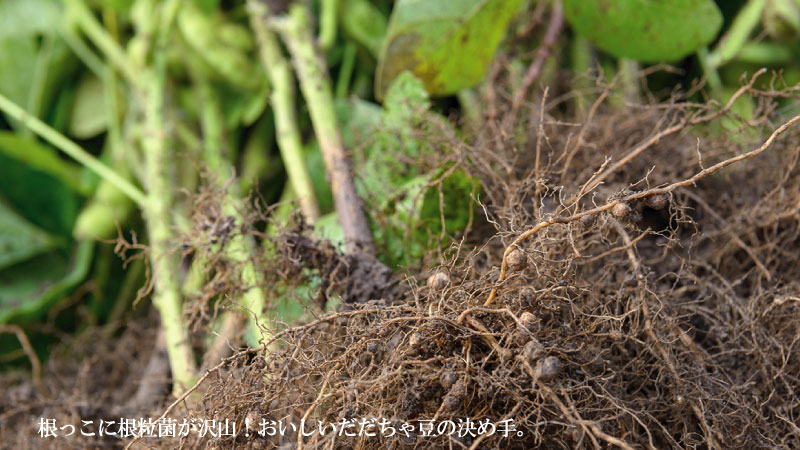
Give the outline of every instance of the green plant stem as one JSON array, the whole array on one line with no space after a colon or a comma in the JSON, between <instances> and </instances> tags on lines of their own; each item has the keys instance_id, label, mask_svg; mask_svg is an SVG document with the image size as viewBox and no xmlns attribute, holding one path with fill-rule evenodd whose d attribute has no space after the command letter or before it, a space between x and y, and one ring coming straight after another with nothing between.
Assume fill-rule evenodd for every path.
<instances>
[{"instance_id":1,"label":"green plant stem","mask_svg":"<svg viewBox=\"0 0 800 450\"><path fill-rule=\"evenodd\" d=\"M103 77L106 71L105 68L106 64L102 61L70 27L65 27L61 34L61 37L70 49L91 72L99 78Z\"/></svg>"},{"instance_id":2,"label":"green plant stem","mask_svg":"<svg viewBox=\"0 0 800 450\"><path fill-rule=\"evenodd\" d=\"M623 98L626 102L633 103L638 103L639 99L639 88L637 74L640 65L634 60L626 58L620 58L618 61L619 72Z\"/></svg>"},{"instance_id":3,"label":"green plant stem","mask_svg":"<svg viewBox=\"0 0 800 450\"><path fill-rule=\"evenodd\" d=\"M337 24L337 20L339 5L339 0L321 0L320 26L319 43L322 51L326 53L332 49L336 39Z\"/></svg>"},{"instance_id":4,"label":"green plant stem","mask_svg":"<svg viewBox=\"0 0 800 450\"><path fill-rule=\"evenodd\" d=\"M737 14L728 30L720 40L714 51L709 54L707 59L709 67L717 68L734 58L742 48L760 21L767 0L749 0L741 10Z\"/></svg>"},{"instance_id":5,"label":"green plant stem","mask_svg":"<svg viewBox=\"0 0 800 450\"><path fill-rule=\"evenodd\" d=\"M238 191L238 183L228 183L224 177L228 175L233 176L234 169L224 154L224 119L216 92L207 81L199 81L198 88L202 104L201 123L204 134L204 159L213 173L221 175L215 178L216 187L222 191L222 213L234 217L237 224L243 224L245 220L241 213L245 207ZM256 246L251 236L243 234L235 234L225 248L226 257L241 266L241 284L244 290L240 302L242 307L249 312L248 317L257 330L259 324L263 325L267 323L265 313L267 305L267 294L259 284L259 278L254 261Z\"/></svg>"},{"instance_id":6,"label":"green plant stem","mask_svg":"<svg viewBox=\"0 0 800 450\"><path fill-rule=\"evenodd\" d=\"M766 65L788 65L792 63L793 59L792 47L784 43L772 42L749 42L745 44L737 55L737 61L763 66Z\"/></svg>"},{"instance_id":7,"label":"green plant stem","mask_svg":"<svg viewBox=\"0 0 800 450\"><path fill-rule=\"evenodd\" d=\"M271 236L278 236L281 227L288 221L292 211L292 202L297 199L291 185L287 182L285 185L280 198L279 197L278 205L273 211L266 229L266 235ZM264 242L265 246L269 245L270 241L266 239Z\"/></svg>"},{"instance_id":8,"label":"green plant stem","mask_svg":"<svg viewBox=\"0 0 800 450\"><path fill-rule=\"evenodd\" d=\"M108 316L107 323L112 324L116 324L121 321L125 313L127 312L136 295L135 294L141 284L144 277L144 270L145 266L143 260L137 258L128 266L119 289L119 293L113 302L113 306Z\"/></svg>"},{"instance_id":9,"label":"green plant stem","mask_svg":"<svg viewBox=\"0 0 800 450\"><path fill-rule=\"evenodd\" d=\"M6 114L22 123L38 135L104 179L111 183L123 192L140 206L145 206L148 202L144 193L119 174L113 170L66 137L37 118L32 116L0 93L0 109Z\"/></svg>"},{"instance_id":10,"label":"green plant stem","mask_svg":"<svg viewBox=\"0 0 800 450\"><path fill-rule=\"evenodd\" d=\"M594 101L589 91L595 86L595 82L590 78L592 73L593 63L592 47L587 39L578 35L573 36L570 48L570 59L573 76L572 82L574 91L576 91L575 102L576 109L580 115L585 117L590 104Z\"/></svg>"},{"instance_id":11,"label":"green plant stem","mask_svg":"<svg viewBox=\"0 0 800 450\"><path fill-rule=\"evenodd\" d=\"M163 56L157 52L155 56L155 68L140 75L144 80L143 89L145 112L145 130L142 142L145 165L145 177L148 193L148 200L145 213L150 243L150 257L153 271L154 287L153 302L159 312L164 331L173 379L173 392L178 393L190 387L194 381L196 368L187 327L184 323L180 293L177 276L178 270L177 255L170 253L170 245L174 238L170 219L172 212L172 186L170 182L169 155L164 135L164 109L165 70Z\"/></svg>"},{"instance_id":12,"label":"green plant stem","mask_svg":"<svg viewBox=\"0 0 800 450\"><path fill-rule=\"evenodd\" d=\"M83 31L87 36L113 64L117 67L128 82L135 85L139 79L136 72L127 57L123 49L110 35L95 17L85 3L81 0L65 0L67 5L70 16Z\"/></svg>"},{"instance_id":13,"label":"green plant stem","mask_svg":"<svg viewBox=\"0 0 800 450\"><path fill-rule=\"evenodd\" d=\"M276 135L279 149L292 187L299 199L301 209L307 221L314 224L320 216L320 212L311 177L305 162L295 108L295 89L290 65L282 53L277 38L267 25L268 10L263 2L256 0L249 0L248 5L252 27L256 32L262 63L272 86L270 102L275 118Z\"/></svg>"},{"instance_id":14,"label":"green plant stem","mask_svg":"<svg viewBox=\"0 0 800 450\"><path fill-rule=\"evenodd\" d=\"M336 84L335 92L336 98L342 99L347 96L355 66L357 51L357 45L351 41L347 41L344 48L344 52L340 69Z\"/></svg>"},{"instance_id":15,"label":"green plant stem","mask_svg":"<svg viewBox=\"0 0 800 450\"><path fill-rule=\"evenodd\" d=\"M27 110L32 116L38 117L40 114L42 99L47 81L48 71L48 66L50 63L53 52L54 41L53 37L49 35L44 35L36 60L33 79L28 97ZM26 129L29 134L30 130Z\"/></svg>"},{"instance_id":16,"label":"green plant stem","mask_svg":"<svg viewBox=\"0 0 800 450\"><path fill-rule=\"evenodd\" d=\"M330 175L334 200L345 238L345 245L348 252L374 254L374 246L370 229L354 184L351 165L340 135L334 108L331 87L325 66L314 48L308 9L304 2L292 2L286 15L278 16L270 19L269 24L277 30L288 47L298 77L301 90L308 106L313 127Z\"/></svg>"},{"instance_id":17,"label":"green plant stem","mask_svg":"<svg viewBox=\"0 0 800 450\"><path fill-rule=\"evenodd\" d=\"M712 92L716 94L720 93L722 89L722 81L716 68L709 60L709 53L707 47L701 47L696 54L707 80L709 86Z\"/></svg>"}]
</instances>

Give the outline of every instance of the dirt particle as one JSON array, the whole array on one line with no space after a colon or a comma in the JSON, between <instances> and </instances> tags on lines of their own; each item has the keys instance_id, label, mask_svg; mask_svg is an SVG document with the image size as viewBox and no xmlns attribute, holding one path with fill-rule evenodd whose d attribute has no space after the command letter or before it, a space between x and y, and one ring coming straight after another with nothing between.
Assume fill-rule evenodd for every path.
<instances>
[{"instance_id":1,"label":"dirt particle","mask_svg":"<svg viewBox=\"0 0 800 450\"><path fill-rule=\"evenodd\" d=\"M562 372L562 364L559 358L551 356L539 361L534 370L534 376L536 381L548 382L553 380Z\"/></svg>"}]
</instances>

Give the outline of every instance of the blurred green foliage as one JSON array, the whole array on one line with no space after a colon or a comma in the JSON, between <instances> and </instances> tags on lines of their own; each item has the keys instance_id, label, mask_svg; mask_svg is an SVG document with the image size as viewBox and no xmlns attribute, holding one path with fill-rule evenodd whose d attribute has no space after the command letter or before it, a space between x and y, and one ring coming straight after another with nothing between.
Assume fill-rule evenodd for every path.
<instances>
[{"instance_id":1,"label":"blurred green foliage","mask_svg":"<svg viewBox=\"0 0 800 450\"><path fill-rule=\"evenodd\" d=\"M674 61L690 54L713 40L721 27L722 19L721 13L712 0L676 0L660 2L641 0L608 1L604 0L564 0L564 9L567 19L578 33L582 34L601 49L617 57L629 58L644 62Z\"/></svg>"}]
</instances>

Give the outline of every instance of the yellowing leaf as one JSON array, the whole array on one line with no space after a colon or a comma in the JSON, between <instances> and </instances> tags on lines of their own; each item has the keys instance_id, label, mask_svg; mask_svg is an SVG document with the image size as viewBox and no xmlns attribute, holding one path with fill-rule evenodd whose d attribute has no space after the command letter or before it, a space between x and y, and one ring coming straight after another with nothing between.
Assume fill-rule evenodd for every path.
<instances>
[{"instance_id":1,"label":"yellowing leaf","mask_svg":"<svg viewBox=\"0 0 800 450\"><path fill-rule=\"evenodd\" d=\"M380 56L376 80L376 96L381 99L394 79L401 73L408 70L423 81L426 89L432 96L444 96L472 86L481 81L514 13L518 10L521 0L397 0L389 24L386 41Z\"/></svg>"}]
</instances>

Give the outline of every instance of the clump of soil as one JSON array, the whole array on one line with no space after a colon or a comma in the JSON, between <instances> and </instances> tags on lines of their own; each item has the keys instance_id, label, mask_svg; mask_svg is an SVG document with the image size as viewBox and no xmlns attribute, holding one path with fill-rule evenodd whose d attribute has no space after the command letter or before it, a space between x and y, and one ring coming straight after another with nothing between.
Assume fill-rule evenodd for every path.
<instances>
[{"instance_id":1,"label":"clump of soil","mask_svg":"<svg viewBox=\"0 0 800 450\"><path fill-rule=\"evenodd\" d=\"M678 94L661 103L622 106L608 102L617 96L608 86L586 113L572 111L563 97L545 96L511 118L496 115L506 107L502 81L495 80L487 98L486 127L467 143L450 136L425 136L445 151L442 158L481 181L480 207L469 229L444 251L430 254L440 265L421 264L391 278L366 260L343 255L301 226L285 231L265 257L265 278L288 285L307 281L311 272L321 280L319 307L334 296L345 300L337 310L291 328L264 331L265 346L236 353L201 380L202 401L182 403L169 413L200 419L228 420L251 432L234 436L196 435L157 442L157 446L201 448L604 448L788 448L800 443L800 360L796 350L800 329L800 144L800 128L785 125L778 100L793 93L757 90L752 80L734 95L753 99L753 117L737 117L729 105L699 105ZM401 428L402 424L485 422L507 424L506 433L449 433L354 436L331 431L330 425L367 419ZM302 422L328 424L327 433L258 435L261 421ZM147 437L137 444L155 445Z\"/></svg>"}]
</instances>

